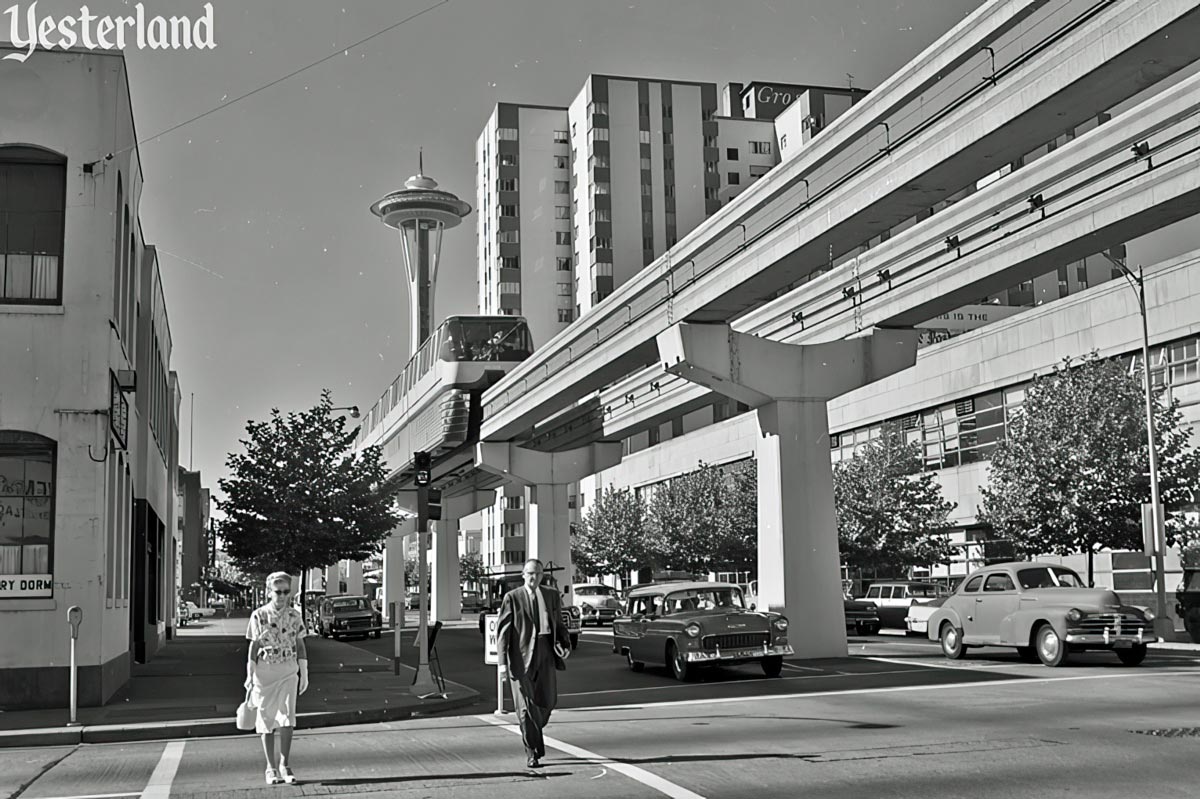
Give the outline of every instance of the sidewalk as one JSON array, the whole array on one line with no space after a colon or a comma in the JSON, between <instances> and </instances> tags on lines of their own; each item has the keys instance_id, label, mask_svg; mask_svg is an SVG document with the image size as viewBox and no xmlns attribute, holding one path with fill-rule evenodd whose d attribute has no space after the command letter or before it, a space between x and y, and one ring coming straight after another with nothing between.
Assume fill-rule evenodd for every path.
<instances>
[{"instance_id":1,"label":"sidewalk","mask_svg":"<svg viewBox=\"0 0 1200 799\"><path fill-rule=\"evenodd\" d=\"M182 630L148 664L134 664L130 682L103 707L79 708L77 716L81 726L67 727L69 709L0 712L0 747L14 747L185 738L249 733L235 729L234 711L243 699L247 642L244 638L247 618L206 619ZM446 698L419 699L408 693L414 670L401 664L399 676L394 675L392 663L349 644L311 636L305 639L309 657L310 689L299 699L298 729L389 721L439 713L472 705L478 701L478 694L468 687L448 681Z\"/></svg>"}]
</instances>

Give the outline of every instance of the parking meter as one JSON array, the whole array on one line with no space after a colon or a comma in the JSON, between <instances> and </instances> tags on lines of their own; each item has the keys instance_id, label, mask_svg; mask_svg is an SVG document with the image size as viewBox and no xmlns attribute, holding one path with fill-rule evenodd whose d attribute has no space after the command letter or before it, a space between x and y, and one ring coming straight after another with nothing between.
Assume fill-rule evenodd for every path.
<instances>
[{"instance_id":1,"label":"parking meter","mask_svg":"<svg viewBox=\"0 0 1200 799\"><path fill-rule=\"evenodd\" d=\"M67 612L67 616L68 622L71 628L71 634L72 640L78 640L79 629L82 619L82 609L78 606L71 606Z\"/></svg>"},{"instance_id":2,"label":"parking meter","mask_svg":"<svg viewBox=\"0 0 1200 799\"><path fill-rule=\"evenodd\" d=\"M76 653L76 643L83 614L82 610L78 605L68 608L67 617L71 632L70 653L70 720L67 726L77 726L77 676Z\"/></svg>"}]
</instances>

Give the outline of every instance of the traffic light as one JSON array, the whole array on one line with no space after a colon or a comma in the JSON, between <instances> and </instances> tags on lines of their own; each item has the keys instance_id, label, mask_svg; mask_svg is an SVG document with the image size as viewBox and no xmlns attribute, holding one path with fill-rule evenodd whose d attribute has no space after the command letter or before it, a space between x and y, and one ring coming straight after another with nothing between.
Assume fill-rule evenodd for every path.
<instances>
[{"instance_id":1,"label":"traffic light","mask_svg":"<svg viewBox=\"0 0 1200 799\"><path fill-rule=\"evenodd\" d=\"M440 521L442 518L442 490L430 488L427 492L427 500L426 504L427 520L432 521Z\"/></svg>"},{"instance_id":2,"label":"traffic light","mask_svg":"<svg viewBox=\"0 0 1200 799\"><path fill-rule=\"evenodd\" d=\"M430 454L426 451L414 451L415 485L420 486L428 486L431 481L431 459Z\"/></svg>"}]
</instances>

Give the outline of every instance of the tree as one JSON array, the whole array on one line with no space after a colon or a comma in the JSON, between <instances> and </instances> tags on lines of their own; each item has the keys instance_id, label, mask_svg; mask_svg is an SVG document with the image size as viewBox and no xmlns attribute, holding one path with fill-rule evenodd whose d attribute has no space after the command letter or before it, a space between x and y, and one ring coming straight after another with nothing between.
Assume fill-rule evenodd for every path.
<instances>
[{"instance_id":1,"label":"tree","mask_svg":"<svg viewBox=\"0 0 1200 799\"><path fill-rule=\"evenodd\" d=\"M886 424L879 438L869 442L854 458L836 464L833 475L839 542L843 564L859 572L866 570L894 572L945 561L950 553L946 533L948 515L956 504L944 501L934 473L922 471L922 457L919 445L905 442L902 432L896 424Z\"/></svg>"},{"instance_id":2,"label":"tree","mask_svg":"<svg viewBox=\"0 0 1200 799\"><path fill-rule=\"evenodd\" d=\"M572 555L576 571L586 575L619 574L624 579L630 571L645 564L648 554L646 546L646 505L633 490L608 487L587 511L575 530Z\"/></svg>"},{"instance_id":3,"label":"tree","mask_svg":"<svg viewBox=\"0 0 1200 799\"><path fill-rule=\"evenodd\" d=\"M714 564L715 555L727 525L723 515L726 496L725 475L718 469L706 468L701 463L701 468L668 480L656 486L647 508L647 542L651 561L660 567L697 573L709 571Z\"/></svg>"},{"instance_id":4,"label":"tree","mask_svg":"<svg viewBox=\"0 0 1200 799\"><path fill-rule=\"evenodd\" d=\"M713 565L733 571L749 571L756 574L758 557L757 478L757 463L753 458L724 469L711 465L704 468L724 473L724 488L719 517L720 525L711 558Z\"/></svg>"},{"instance_id":5,"label":"tree","mask_svg":"<svg viewBox=\"0 0 1200 799\"><path fill-rule=\"evenodd\" d=\"M1118 360L1101 359L1094 351L1076 364L1068 357L1049 374L1035 377L1026 392L1025 404L1010 424L1008 434L992 455L988 485L984 490L979 519L1011 541L1017 556L1065 555L1102 549L1142 549L1141 504L1150 501L1144 396L1140 376L1130 374ZM1177 403L1163 404L1160 393L1155 412L1162 503L1169 509L1192 501L1200 484L1200 453L1186 446L1191 430L1183 427ZM1187 534L1185 524L1173 520L1168 529L1168 544Z\"/></svg>"},{"instance_id":6,"label":"tree","mask_svg":"<svg viewBox=\"0 0 1200 799\"><path fill-rule=\"evenodd\" d=\"M345 559L361 560L378 552L381 544L400 520L391 496L381 489L385 475L379 447L369 447L356 454L351 450L357 431L346 432L344 418L331 416L331 395L327 389L313 409L285 415L273 408L269 422L247 422L248 438L240 441L246 452L228 454L227 465L233 476L217 480L226 497L216 501L226 518L219 525L229 555L244 572L265 573L277 570L301 574L301 593L305 590L307 570Z\"/></svg>"},{"instance_id":7,"label":"tree","mask_svg":"<svg viewBox=\"0 0 1200 799\"><path fill-rule=\"evenodd\" d=\"M487 571L479 554L469 554L460 557L459 570L459 577L461 582L479 585L484 581L487 575Z\"/></svg>"}]
</instances>

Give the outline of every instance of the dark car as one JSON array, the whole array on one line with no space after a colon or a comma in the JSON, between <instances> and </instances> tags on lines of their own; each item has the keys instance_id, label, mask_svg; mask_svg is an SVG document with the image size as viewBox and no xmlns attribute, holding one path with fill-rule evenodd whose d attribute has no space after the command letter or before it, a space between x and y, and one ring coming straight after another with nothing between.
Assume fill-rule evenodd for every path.
<instances>
[{"instance_id":1,"label":"dark car","mask_svg":"<svg viewBox=\"0 0 1200 799\"><path fill-rule=\"evenodd\" d=\"M882 625L876 605L871 602L853 599L848 596L844 596L844 613L846 630L851 630L860 635L874 635L879 633Z\"/></svg>"},{"instance_id":2,"label":"dark car","mask_svg":"<svg viewBox=\"0 0 1200 799\"><path fill-rule=\"evenodd\" d=\"M320 604L319 629L321 636L337 639L343 636L369 636L379 638L383 629L382 615L374 609L365 596L333 596L322 600Z\"/></svg>"},{"instance_id":3,"label":"dark car","mask_svg":"<svg viewBox=\"0 0 1200 799\"><path fill-rule=\"evenodd\" d=\"M487 582L487 597L478 616L478 630L482 636L485 631L485 616L499 613L503 596L509 591L524 584L524 578L520 573L497 576ZM582 625L580 608L571 605L564 605L562 613L563 623L567 628L572 649L577 649ZM545 587L557 590L556 581L547 573L543 583Z\"/></svg>"},{"instance_id":4,"label":"dark car","mask_svg":"<svg viewBox=\"0 0 1200 799\"><path fill-rule=\"evenodd\" d=\"M751 611L745 606L741 590L736 584L688 581L656 584L634 588L629 592L625 613L613 621L613 653L625 656L630 669L640 672L646 664L668 666L678 681L690 680L698 667L758 662L768 677L780 676L784 655L794 654L787 637L788 621L782 614Z\"/></svg>"}]
</instances>

